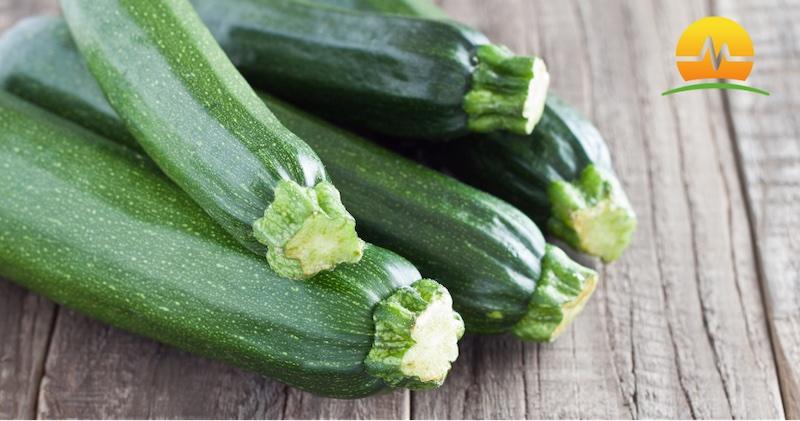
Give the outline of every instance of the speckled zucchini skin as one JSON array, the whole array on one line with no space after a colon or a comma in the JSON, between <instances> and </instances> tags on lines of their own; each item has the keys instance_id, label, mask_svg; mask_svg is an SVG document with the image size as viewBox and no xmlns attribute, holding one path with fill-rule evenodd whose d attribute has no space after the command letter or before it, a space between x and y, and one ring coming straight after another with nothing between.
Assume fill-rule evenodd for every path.
<instances>
[{"instance_id":1,"label":"speckled zucchini skin","mask_svg":"<svg viewBox=\"0 0 800 421\"><path fill-rule=\"evenodd\" d=\"M312 2L341 8L371 12L378 12L408 16L412 16L425 17L433 19L449 19L445 12L431 1L427 0L307 0Z\"/></svg>"},{"instance_id":2,"label":"speckled zucchini skin","mask_svg":"<svg viewBox=\"0 0 800 421\"><path fill-rule=\"evenodd\" d=\"M535 220L539 226L548 227L551 234L561 238L579 250L598 255L606 261L615 260L629 244L636 228L636 217L617 179L606 143L594 125L573 108L556 96L549 93L541 119L530 135L518 135L506 132L473 135L470 139L450 146L436 156L446 157L444 164L462 179L510 202ZM564 183L579 184L586 170L602 172L608 189L613 192L610 202L615 206L611 214L620 219L609 225L607 244L588 249L582 243L586 240L556 219L554 209L562 204L553 204L553 185ZM449 19L445 12L429 0L309 0L321 4L361 11L443 20ZM555 230L553 222L560 228Z\"/></svg>"},{"instance_id":3,"label":"speckled zucchini skin","mask_svg":"<svg viewBox=\"0 0 800 421\"><path fill-rule=\"evenodd\" d=\"M322 157L341 192L343 201L359 222L359 232L366 239L408 257L425 274L446 286L453 297L455 308L462 315L469 331L488 333L506 332L525 315L538 278L545 244L540 231L528 217L504 202L439 173L419 165L271 98L268 104L285 125L305 139ZM100 129L91 115L110 115L111 110L98 99L99 89L91 84L91 76L76 63L63 64L79 58L71 50L69 38L60 19L44 17L23 22L0 42L0 86L55 112L77 121L94 131ZM62 97L72 98L70 109L62 109ZM121 132L115 135L121 143L130 138ZM65 71L53 71L54 63Z\"/></svg>"},{"instance_id":4,"label":"speckled zucchini skin","mask_svg":"<svg viewBox=\"0 0 800 421\"><path fill-rule=\"evenodd\" d=\"M456 23L356 12L305 2L286 0L192 0L199 14L234 63L250 80L269 91L325 115L395 136L431 139L454 138L468 133L468 115L464 108L465 96L469 91L476 64L475 52L478 46L490 43L482 34Z\"/></svg>"},{"instance_id":5,"label":"speckled zucchini skin","mask_svg":"<svg viewBox=\"0 0 800 421\"><path fill-rule=\"evenodd\" d=\"M421 278L411 263L388 251L368 245L361 263L342 266L301 283L276 276L261 258L246 251L140 154L110 142L5 93L0 95L0 274L58 302L104 322L198 354L228 362L317 394L353 399L386 389L384 382L367 374L364 363L373 343L373 309L380 300Z\"/></svg>"},{"instance_id":6,"label":"speckled zucchini skin","mask_svg":"<svg viewBox=\"0 0 800 421\"><path fill-rule=\"evenodd\" d=\"M267 249L253 236L253 225L273 202L275 190L283 179L311 188L328 179L323 165L311 148L281 124L258 97L234 67L203 24L187 0L142 1L136 0L62 0L61 5L75 41L113 108L146 152L167 175L240 242L252 251L264 255Z\"/></svg>"},{"instance_id":7,"label":"speckled zucchini skin","mask_svg":"<svg viewBox=\"0 0 800 421\"><path fill-rule=\"evenodd\" d=\"M308 141L326 162L328 170L341 189L343 201L359 222L359 230L365 239L397 252L411 260L424 273L445 285L453 296L456 310L461 314L470 332L497 333L506 331L527 312L527 304L536 286L545 244L541 233L535 224L517 209L494 197L411 161L270 97L265 98L284 124Z\"/></svg>"}]
</instances>

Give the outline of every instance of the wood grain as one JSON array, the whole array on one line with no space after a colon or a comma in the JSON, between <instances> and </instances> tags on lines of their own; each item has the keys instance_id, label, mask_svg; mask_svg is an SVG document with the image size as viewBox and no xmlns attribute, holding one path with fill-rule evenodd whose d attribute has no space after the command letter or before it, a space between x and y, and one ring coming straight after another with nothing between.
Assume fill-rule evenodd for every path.
<instances>
[{"instance_id":1,"label":"wood grain","mask_svg":"<svg viewBox=\"0 0 800 421\"><path fill-rule=\"evenodd\" d=\"M461 343L459 360L443 387L434 391L413 393L412 419L518 419L525 418L525 385L524 381L525 369L522 352L523 346L519 341L507 336L496 336L482 337L470 336Z\"/></svg>"},{"instance_id":2,"label":"wood grain","mask_svg":"<svg viewBox=\"0 0 800 421\"><path fill-rule=\"evenodd\" d=\"M800 79L800 29L797 24L800 19L800 2L795 0L745 1L715 0L713 4L714 11L737 20L748 30L754 42L756 54L754 68L748 82L771 93L769 97L726 92L724 98L729 114L729 122L745 184L745 192L752 220L752 229L755 234L768 316L772 331L772 340L787 418L800 419L800 257L800 149Z\"/></svg>"},{"instance_id":3,"label":"wood grain","mask_svg":"<svg viewBox=\"0 0 800 421\"><path fill-rule=\"evenodd\" d=\"M12 284L0 278L0 419L26 419L33 418L36 412L37 397L56 307L49 301Z\"/></svg>"},{"instance_id":4,"label":"wood grain","mask_svg":"<svg viewBox=\"0 0 800 421\"><path fill-rule=\"evenodd\" d=\"M603 275L595 296L575 324L555 344L523 344L508 336L468 337L461 343L461 356L443 389L429 392L399 392L357 401L325 399L107 327L55 305L0 280L0 418L314 418L800 418L800 177L800 80L800 2L796 0L727 0L660 2L611 0L600 2L569 0L556 5L545 0L443 0L439 3L455 18L479 27L495 41L521 52L542 54L553 76L552 89L593 119L609 142L620 177L639 216L640 226L632 245L620 261L606 265L580 258ZM755 39L757 59L750 83L773 93L767 98L746 93L690 92L662 98L660 92L683 83L674 66L674 46L683 29L696 18L716 13L738 19ZM0 30L27 14L56 11L55 0L0 0Z\"/></svg>"},{"instance_id":5,"label":"wood grain","mask_svg":"<svg viewBox=\"0 0 800 421\"><path fill-rule=\"evenodd\" d=\"M285 386L235 369L225 365L189 355L101 324L68 310L63 310L58 317L39 398L38 418L133 418L205 418L211 414L221 418L281 418L285 403Z\"/></svg>"},{"instance_id":6,"label":"wood grain","mask_svg":"<svg viewBox=\"0 0 800 421\"><path fill-rule=\"evenodd\" d=\"M626 388L632 391L639 418L668 417L724 418L781 417L782 413L763 315L754 265L747 263L754 257L751 242L734 242L733 237L748 233L742 216L744 209L741 201L732 200L725 187L741 183L719 169L734 166L730 144L711 141L722 109L712 105L719 92L698 92L664 98L658 94L679 82L673 61L674 45L686 25L709 12L698 2L619 2L619 7L609 7L609 3L583 2L578 5L584 24L593 80L593 116L603 133L608 134L619 171L640 215L641 227L634 248L622 261L609 267L609 312L618 315L610 331L613 336L629 330L630 352L619 352L619 366L630 364L634 382ZM620 36L590 36L594 34L609 34L623 32ZM747 319L750 314L762 315L756 320ZM624 284L613 280L623 278Z\"/></svg>"}]
</instances>

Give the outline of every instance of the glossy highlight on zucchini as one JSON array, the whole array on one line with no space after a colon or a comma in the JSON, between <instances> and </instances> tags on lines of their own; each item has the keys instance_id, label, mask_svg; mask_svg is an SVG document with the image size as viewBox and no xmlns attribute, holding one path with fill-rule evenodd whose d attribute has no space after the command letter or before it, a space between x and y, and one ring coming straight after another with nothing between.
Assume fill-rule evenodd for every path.
<instances>
[{"instance_id":1,"label":"glossy highlight on zucchini","mask_svg":"<svg viewBox=\"0 0 800 421\"><path fill-rule=\"evenodd\" d=\"M637 224L636 216L614 172L607 145L594 125L574 109L554 95L549 94L539 123L530 136L519 136L508 133L494 133L472 137L473 142L462 142L457 145L458 154L448 147L440 156L454 156L448 160L450 169L464 179L510 202L527 213L541 226L546 226L551 234L562 239L578 250L600 257L605 261L617 260L630 243ZM357 10L447 20L446 13L429 0L312 0L318 3Z\"/></svg>"},{"instance_id":2,"label":"glossy highlight on zucchini","mask_svg":"<svg viewBox=\"0 0 800 421\"><path fill-rule=\"evenodd\" d=\"M62 0L61 5L72 34L89 67L112 106L141 146L165 173L242 244L258 254L266 255L269 263L279 274L296 279L304 279L338 264L358 262L364 245L355 232L355 222L341 204L338 192L330 182L319 158L304 142L280 124L230 62L203 25L187 0L142 1L136 0ZM299 195L304 196L306 205L301 207L285 202Z\"/></svg>"},{"instance_id":3,"label":"glossy highlight on zucchini","mask_svg":"<svg viewBox=\"0 0 800 421\"><path fill-rule=\"evenodd\" d=\"M420 273L408 261L386 250L367 244L363 258L358 264L344 265L300 283L276 275L263 260L242 247L139 153L109 141L5 93L0 93L0 212L0 274L55 301L111 325L193 352L251 370L316 394L344 398L362 397L393 387L430 389L441 384L457 354L456 342L463 332L463 322L452 309L450 296L444 288L431 280L420 280ZM401 301L403 320L385 310L395 308ZM388 343L394 344L391 356L384 353ZM399 334L408 337L402 344L393 339Z\"/></svg>"},{"instance_id":4,"label":"glossy highlight on zucchini","mask_svg":"<svg viewBox=\"0 0 800 421\"><path fill-rule=\"evenodd\" d=\"M399 252L414 262L424 273L445 285L453 296L454 305L464 318L468 330L481 333L513 332L524 340L553 340L573 318L564 316L557 322L559 309L553 308L555 302L564 307L564 314L577 314L594 289L597 277L593 271L564 263L555 266L547 262L563 262L558 248L546 246L539 230L526 216L504 202L432 170L423 167L273 98L264 97L283 124L303 137L317 150L342 192L343 201L358 219L361 233L369 240ZM99 131L108 125L91 116L114 115L109 105L98 99L101 95L71 44L68 32L59 18L41 17L21 22L0 40L0 87L93 130ZM118 132L115 137L120 144L131 141L125 132ZM70 108L63 108L63 98L69 98ZM54 66L65 70L54 74ZM549 314L547 320L541 317L542 312ZM568 270L554 270L565 266Z\"/></svg>"},{"instance_id":5,"label":"glossy highlight on zucchini","mask_svg":"<svg viewBox=\"0 0 800 421\"><path fill-rule=\"evenodd\" d=\"M448 139L474 132L506 131L529 134L540 117L549 81L545 64L540 58L514 55L507 48L490 44L482 35L456 23L352 11L298 0L192 0L199 14L236 66L247 76L257 81L271 92L297 101L324 114L353 122L394 136L433 139Z\"/></svg>"}]
</instances>

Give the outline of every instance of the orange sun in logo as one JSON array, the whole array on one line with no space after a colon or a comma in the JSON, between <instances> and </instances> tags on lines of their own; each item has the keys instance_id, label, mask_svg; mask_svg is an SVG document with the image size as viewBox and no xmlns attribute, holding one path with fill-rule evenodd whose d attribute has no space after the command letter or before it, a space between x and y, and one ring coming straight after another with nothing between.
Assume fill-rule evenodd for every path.
<instances>
[{"instance_id":1,"label":"orange sun in logo","mask_svg":"<svg viewBox=\"0 0 800 421\"><path fill-rule=\"evenodd\" d=\"M700 19L691 24L683 33L677 45L676 52L678 70L685 81L704 79L725 79L746 80L752 70L754 53L753 43L747 31L735 21L723 17L713 16Z\"/></svg>"}]
</instances>

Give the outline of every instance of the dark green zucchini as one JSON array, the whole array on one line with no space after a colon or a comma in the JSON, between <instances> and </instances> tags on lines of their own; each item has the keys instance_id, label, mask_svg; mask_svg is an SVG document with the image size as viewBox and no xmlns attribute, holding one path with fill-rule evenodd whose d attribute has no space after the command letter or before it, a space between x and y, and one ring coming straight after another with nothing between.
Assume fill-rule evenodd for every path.
<instances>
[{"instance_id":1,"label":"dark green zucchini","mask_svg":"<svg viewBox=\"0 0 800 421\"><path fill-rule=\"evenodd\" d=\"M600 257L606 261L616 260L628 245L636 226L636 217L622 188L614 173L606 145L596 128L576 111L552 94L548 99L542 119L532 135L518 136L507 134L489 134L477 137L468 144L454 145L446 159L448 167L461 178L477 185L507 200L531 216L542 226L547 226L549 232L577 249Z\"/></svg>"},{"instance_id":2,"label":"dark green zucchini","mask_svg":"<svg viewBox=\"0 0 800 421\"><path fill-rule=\"evenodd\" d=\"M636 227L636 216L615 174L605 141L593 125L570 106L553 95L549 95L540 121L530 136L519 136L508 133L496 133L472 136L473 142L463 142L438 154L446 159L448 165L461 179L477 185L509 201L527 213L541 226L547 226L550 233L566 241L576 249L601 257L605 261L615 261L628 245ZM428 0L312 0L318 3L364 11L438 19L447 19L446 13Z\"/></svg>"},{"instance_id":3,"label":"dark green zucchini","mask_svg":"<svg viewBox=\"0 0 800 421\"><path fill-rule=\"evenodd\" d=\"M343 201L359 220L359 229L366 238L400 253L412 260L425 274L436 278L450 290L456 306L471 331L489 333L512 331L526 340L552 340L580 309L594 289L597 274L573 263L556 247L546 247L538 229L531 220L504 202L378 147L364 140L270 98L269 104L283 124L303 137L319 153L342 192ZM59 18L38 18L22 22L0 41L0 86L67 118L80 117L76 120L92 130L102 129L91 116L114 115L108 105L97 99L101 94L70 45L69 36ZM70 98L71 109L62 108L63 97ZM119 142L131 140L123 133L116 133ZM64 70L54 73L54 66Z\"/></svg>"},{"instance_id":4,"label":"dark green zucchini","mask_svg":"<svg viewBox=\"0 0 800 421\"><path fill-rule=\"evenodd\" d=\"M250 75L271 92L295 100L327 115L350 121L393 136L437 139L458 137L468 133L504 130L520 133L529 133L540 117L549 80L544 61L534 57L514 56L507 48L490 44L481 34L454 23L350 11L297 0L192 0L198 12L237 67L246 75Z\"/></svg>"},{"instance_id":5,"label":"dark green zucchini","mask_svg":"<svg viewBox=\"0 0 800 421\"><path fill-rule=\"evenodd\" d=\"M432 19L441 19L445 20L449 18L444 11L431 1L425 0L307 0L320 4L324 4L345 9L392 14L415 17L424 17Z\"/></svg>"},{"instance_id":6,"label":"dark green zucchini","mask_svg":"<svg viewBox=\"0 0 800 421\"><path fill-rule=\"evenodd\" d=\"M578 313L596 286L596 273L571 261L559 248L547 245L535 224L517 209L494 197L420 165L270 97L264 97L284 125L308 141L324 161L332 177L341 188L343 201L359 221L364 238L395 251L408 258L427 275L441 281L453 295L456 308L462 315L470 331L484 333L512 332L524 340L552 341L571 320L570 314Z\"/></svg>"},{"instance_id":7,"label":"dark green zucchini","mask_svg":"<svg viewBox=\"0 0 800 421\"><path fill-rule=\"evenodd\" d=\"M74 39L109 101L129 130L160 168L243 245L260 254L266 254L271 267L284 276L302 279L345 262L357 262L364 244L356 235L354 221L342 205L336 188L329 182L321 161L305 143L283 126L259 99L221 50L186 0L143 1L137 0L62 0L61 5Z\"/></svg>"},{"instance_id":8,"label":"dark green zucchini","mask_svg":"<svg viewBox=\"0 0 800 421\"><path fill-rule=\"evenodd\" d=\"M431 388L441 384L458 352L456 342L464 330L447 291L432 280L422 280L413 265L389 251L368 245L360 263L340 266L301 283L277 276L260 258L245 250L139 153L113 143L5 93L0 96L0 274L58 302L104 322L192 352L225 361L318 394L346 398L362 397L390 387Z\"/></svg>"}]
</instances>

